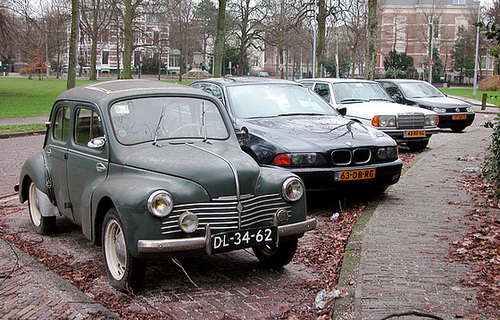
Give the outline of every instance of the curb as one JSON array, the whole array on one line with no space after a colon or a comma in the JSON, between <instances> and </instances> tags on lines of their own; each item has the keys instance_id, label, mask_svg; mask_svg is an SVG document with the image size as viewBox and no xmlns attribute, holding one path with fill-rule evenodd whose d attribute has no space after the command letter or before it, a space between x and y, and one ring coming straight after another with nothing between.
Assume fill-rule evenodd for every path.
<instances>
[{"instance_id":1,"label":"curb","mask_svg":"<svg viewBox=\"0 0 500 320\"><path fill-rule=\"evenodd\" d=\"M367 207L364 211L355 225L353 229L346 245L337 287L338 290L343 290L349 294L341 299L336 299L334 303L334 307L332 319L339 319L348 312L352 312L355 319L359 318L355 311L359 309L359 300L356 293L358 286L357 284L358 280L359 267L361 263L361 253L363 242L364 233L367 225L378 207L389 199L386 195L369 203ZM421 160L422 156L427 152L424 152L411 161L403 170L401 174L404 174L416 163ZM392 186L387 189L392 189Z\"/></svg>"},{"instance_id":2,"label":"curb","mask_svg":"<svg viewBox=\"0 0 500 320\"><path fill-rule=\"evenodd\" d=\"M43 136L46 132L46 130L42 130L44 131L32 131L24 132L10 133L0 134L0 139L5 139L12 138L29 136L34 135L39 135L43 134Z\"/></svg>"}]
</instances>

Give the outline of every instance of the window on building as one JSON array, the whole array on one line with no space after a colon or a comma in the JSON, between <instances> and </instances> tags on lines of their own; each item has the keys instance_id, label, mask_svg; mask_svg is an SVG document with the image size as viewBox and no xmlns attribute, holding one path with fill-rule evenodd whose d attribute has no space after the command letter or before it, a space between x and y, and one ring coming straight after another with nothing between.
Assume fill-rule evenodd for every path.
<instances>
[{"instance_id":1,"label":"window on building","mask_svg":"<svg viewBox=\"0 0 500 320\"><path fill-rule=\"evenodd\" d=\"M180 65L180 55L171 55L169 61L169 67L179 67Z\"/></svg>"},{"instance_id":2,"label":"window on building","mask_svg":"<svg viewBox=\"0 0 500 320\"><path fill-rule=\"evenodd\" d=\"M102 64L105 65L109 64L109 51L103 51L102 54Z\"/></svg>"},{"instance_id":3,"label":"window on building","mask_svg":"<svg viewBox=\"0 0 500 320\"><path fill-rule=\"evenodd\" d=\"M160 39L160 31L154 31L153 36L153 43L158 44L158 43Z\"/></svg>"},{"instance_id":4,"label":"window on building","mask_svg":"<svg viewBox=\"0 0 500 320\"><path fill-rule=\"evenodd\" d=\"M134 67L138 68L140 66L141 60L141 52L139 51L135 51L134 54Z\"/></svg>"},{"instance_id":5,"label":"window on building","mask_svg":"<svg viewBox=\"0 0 500 320\"><path fill-rule=\"evenodd\" d=\"M453 0L453 5L464 5L466 4L466 0Z\"/></svg>"},{"instance_id":6,"label":"window on building","mask_svg":"<svg viewBox=\"0 0 500 320\"><path fill-rule=\"evenodd\" d=\"M101 41L106 42L110 41L109 40L109 31L110 30L106 29L102 31L101 37Z\"/></svg>"}]
</instances>

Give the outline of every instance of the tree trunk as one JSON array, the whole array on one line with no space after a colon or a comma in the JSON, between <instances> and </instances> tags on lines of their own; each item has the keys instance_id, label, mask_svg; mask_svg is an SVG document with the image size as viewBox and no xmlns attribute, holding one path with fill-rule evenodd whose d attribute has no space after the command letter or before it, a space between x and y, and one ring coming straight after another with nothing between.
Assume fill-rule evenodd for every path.
<instances>
[{"instance_id":1,"label":"tree trunk","mask_svg":"<svg viewBox=\"0 0 500 320\"><path fill-rule=\"evenodd\" d=\"M125 8L125 12L123 16L124 32L124 49L123 66L123 70L122 79L132 79L131 61L134 48L133 22L134 14L134 8L130 0L124 0Z\"/></svg>"},{"instance_id":2,"label":"tree trunk","mask_svg":"<svg viewBox=\"0 0 500 320\"><path fill-rule=\"evenodd\" d=\"M214 48L214 54L213 69L214 77L220 77L222 74L222 62L224 53L225 31L224 29L225 25L225 14L226 4L227 0L219 0L219 4L217 24L217 31L215 43Z\"/></svg>"},{"instance_id":3,"label":"tree trunk","mask_svg":"<svg viewBox=\"0 0 500 320\"><path fill-rule=\"evenodd\" d=\"M317 17L318 29L317 35L316 56L317 60L316 71L316 76L321 78L322 74L321 73L323 69L322 67L325 63L325 58L326 36L326 23L327 13L325 0L318 0L318 13Z\"/></svg>"},{"instance_id":4,"label":"tree trunk","mask_svg":"<svg viewBox=\"0 0 500 320\"><path fill-rule=\"evenodd\" d=\"M376 14L377 6L377 0L368 0L369 11L368 22L368 31L366 65L366 69L365 78L369 80L374 80L375 78L376 59L377 31L377 12Z\"/></svg>"},{"instance_id":5,"label":"tree trunk","mask_svg":"<svg viewBox=\"0 0 500 320\"><path fill-rule=\"evenodd\" d=\"M72 12L71 25L70 40L69 59L68 70L67 85L67 89L75 88L76 83L76 72L77 56L77 52L79 28L79 19L80 21L79 12L79 0L72 0Z\"/></svg>"}]
</instances>

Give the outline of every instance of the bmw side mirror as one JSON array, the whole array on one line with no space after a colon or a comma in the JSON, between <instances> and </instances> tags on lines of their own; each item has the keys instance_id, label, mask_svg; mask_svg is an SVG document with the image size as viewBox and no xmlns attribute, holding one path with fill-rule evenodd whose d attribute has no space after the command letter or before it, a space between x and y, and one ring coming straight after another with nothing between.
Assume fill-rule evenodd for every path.
<instances>
[{"instance_id":1,"label":"bmw side mirror","mask_svg":"<svg viewBox=\"0 0 500 320\"><path fill-rule=\"evenodd\" d=\"M87 146L92 149L96 149L100 150L100 149L104 148L106 141L104 137L97 137L92 139L87 143Z\"/></svg>"}]
</instances>

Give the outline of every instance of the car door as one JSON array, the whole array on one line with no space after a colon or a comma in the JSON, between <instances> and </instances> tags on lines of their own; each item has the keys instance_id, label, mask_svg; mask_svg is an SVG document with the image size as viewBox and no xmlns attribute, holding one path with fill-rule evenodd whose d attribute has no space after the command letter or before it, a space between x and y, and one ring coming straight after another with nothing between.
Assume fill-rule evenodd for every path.
<instances>
[{"instance_id":1,"label":"car door","mask_svg":"<svg viewBox=\"0 0 500 320\"><path fill-rule=\"evenodd\" d=\"M109 147L106 143L100 147L89 145L89 142L96 138L104 138L105 134L104 129L100 115L95 107L90 105L76 104L74 112L74 118L73 132L68 149L67 170L69 196L73 210L74 217L74 221L79 224L83 224L84 228L90 224L91 218L91 199L93 192L98 184L102 182L107 176Z\"/></svg>"},{"instance_id":2,"label":"car door","mask_svg":"<svg viewBox=\"0 0 500 320\"><path fill-rule=\"evenodd\" d=\"M68 189L66 163L68 155L68 150L70 131L70 104L67 102L60 102L55 105L53 109L50 129L48 133L47 144L45 148L46 162L48 174L48 183L53 191L53 194L56 200L59 212L73 221L73 216Z\"/></svg>"}]
</instances>

